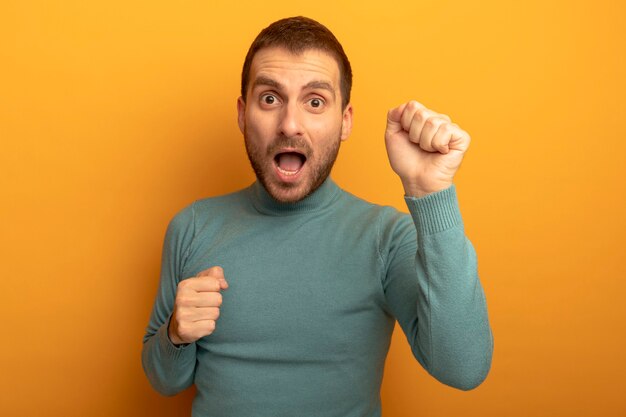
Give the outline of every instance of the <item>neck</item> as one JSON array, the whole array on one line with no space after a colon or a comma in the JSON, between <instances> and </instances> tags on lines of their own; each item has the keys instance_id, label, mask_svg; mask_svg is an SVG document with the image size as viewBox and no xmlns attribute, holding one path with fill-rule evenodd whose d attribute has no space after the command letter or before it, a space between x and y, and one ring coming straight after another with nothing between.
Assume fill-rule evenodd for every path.
<instances>
[{"instance_id":1,"label":"neck","mask_svg":"<svg viewBox=\"0 0 626 417\"><path fill-rule=\"evenodd\" d=\"M296 214L300 213L316 211L326 207L334 201L340 190L331 178L327 177L325 181L311 194L296 202L282 202L275 200L258 180L254 183L250 189L250 197L256 209L260 212L265 214L282 215Z\"/></svg>"}]
</instances>

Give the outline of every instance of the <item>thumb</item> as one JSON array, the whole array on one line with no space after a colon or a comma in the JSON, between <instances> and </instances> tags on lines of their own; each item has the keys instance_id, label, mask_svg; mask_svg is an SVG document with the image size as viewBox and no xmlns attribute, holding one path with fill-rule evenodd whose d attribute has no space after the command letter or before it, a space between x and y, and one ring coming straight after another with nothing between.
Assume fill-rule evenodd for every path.
<instances>
[{"instance_id":1,"label":"thumb","mask_svg":"<svg viewBox=\"0 0 626 417\"><path fill-rule=\"evenodd\" d=\"M199 272L196 276L197 277L211 276L218 279L220 283L220 289L228 289L228 284L225 278L223 269L219 266L214 266Z\"/></svg>"},{"instance_id":2,"label":"thumb","mask_svg":"<svg viewBox=\"0 0 626 417\"><path fill-rule=\"evenodd\" d=\"M398 132L402 130L401 119L402 115L407 104L406 103L394 108L389 110L387 114L387 120L386 133L392 134Z\"/></svg>"}]
</instances>

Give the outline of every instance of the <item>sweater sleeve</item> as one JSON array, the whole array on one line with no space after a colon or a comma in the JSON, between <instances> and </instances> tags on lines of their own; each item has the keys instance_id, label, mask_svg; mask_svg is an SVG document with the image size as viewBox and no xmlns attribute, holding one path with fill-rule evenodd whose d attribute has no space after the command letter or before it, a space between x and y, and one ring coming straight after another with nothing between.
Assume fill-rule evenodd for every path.
<instances>
[{"instance_id":1,"label":"sweater sleeve","mask_svg":"<svg viewBox=\"0 0 626 417\"><path fill-rule=\"evenodd\" d=\"M175 346L170 340L168 334L168 327L175 300L177 286L182 278L182 271L194 234L194 215L193 206L189 206L174 217L167 228L163 246L160 282L146 333L143 339L142 360L143 368L152 386L163 395L175 395L188 387L193 383L196 359L196 347L195 343L180 347Z\"/></svg>"},{"instance_id":2,"label":"sweater sleeve","mask_svg":"<svg viewBox=\"0 0 626 417\"><path fill-rule=\"evenodd\" d=\"M388 307L399 323L409 342L415 357L430 374L443 383L462 390L467 390L477 387L486 377L490 368L493 348L493 340L488 318L485 296L478 277L476 255L472 245L465 236L454 185L447 189L421 198L405 197L411 216L396 214L394 220L381 230L381 257L385 264L384 289Z\"/></svg>"}]
</instances>

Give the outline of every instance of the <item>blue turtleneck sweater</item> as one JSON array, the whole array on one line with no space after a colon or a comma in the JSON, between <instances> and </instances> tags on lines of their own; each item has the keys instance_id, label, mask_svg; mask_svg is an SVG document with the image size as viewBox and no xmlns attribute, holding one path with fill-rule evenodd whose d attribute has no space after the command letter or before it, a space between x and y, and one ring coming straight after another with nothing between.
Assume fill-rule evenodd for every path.
<instances>
[{"instance_id":1,"label":"blue turtleneck sweater","mask_svg":"<svg viewBox=\"0 0 626 417\"><path fill-rule=\"evenodd\" d=\"M224 196L200 200L178 213L170 223L165 237L160 284L144 342L142 357L144 369L152 385L162 394L173 395L195 383L198 391L193 404L193 416L229 417L260 416L372 417L381 415L380 392L384 363L396 319L404 332L416 359L428 372L443 383L462 389L471 389L484 381L490 367L493 344L484 295L478 278L475 252L464 233L454 187L420 198L405 198L410 215L363 201L341 189L329 178L317 191L298 203L277 203L258 182L244 190ZM182 348L173 345L166 334L178 282L214 265L222 266L230 288L223 292L223 303L214 333Z\"/></svg>"}]
</instances>

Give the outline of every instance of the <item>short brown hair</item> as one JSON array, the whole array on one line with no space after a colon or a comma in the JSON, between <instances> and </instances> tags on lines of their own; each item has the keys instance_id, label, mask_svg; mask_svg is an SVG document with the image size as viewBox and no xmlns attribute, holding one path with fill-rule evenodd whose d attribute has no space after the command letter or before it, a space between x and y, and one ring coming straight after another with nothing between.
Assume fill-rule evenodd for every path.
<instances>
[{"instance_id":1,"label":"short brown hair","mask_svg":"<svg viewBox=\"0 0 626 417\"><path fill-rule=\"evenodd\" d=\"M296 55L300 54L306 50L315 49L326 52L333 56L337 62L340 74L340 86L342 98L342 105L344 109L350 101L350 94L352 83L352 72L350 63L340 43L329 29L315 20L300 16L278 20L262 30L250 46L244 62L241 81L241 95L245 102L252 61L256 53L263 48L272 47L281 47Z\"/></svg>"}]
</instances>

